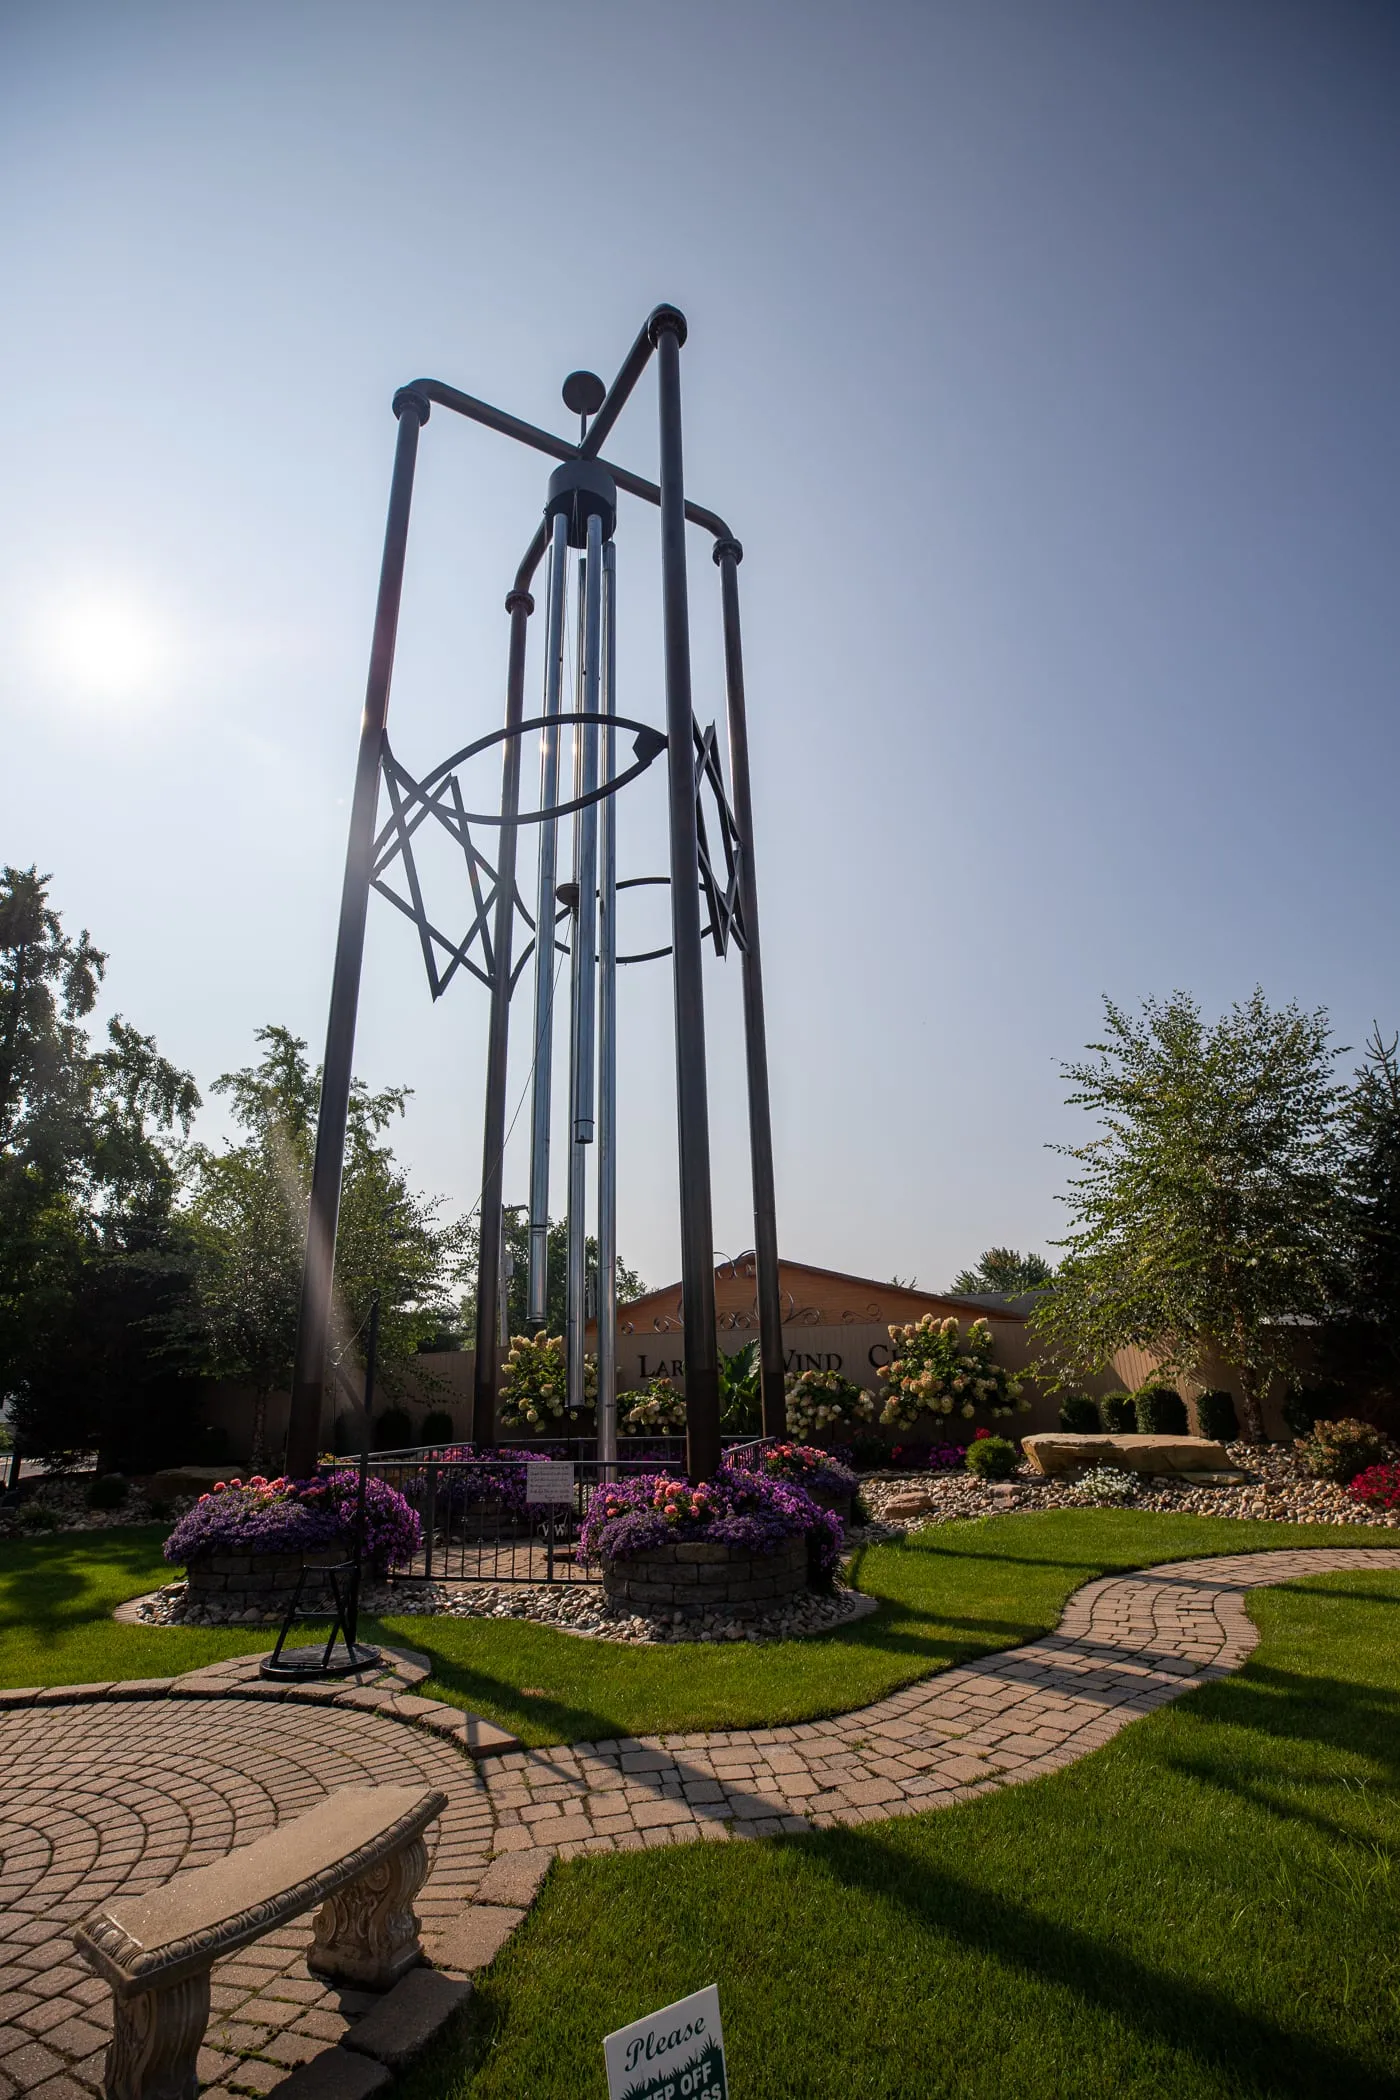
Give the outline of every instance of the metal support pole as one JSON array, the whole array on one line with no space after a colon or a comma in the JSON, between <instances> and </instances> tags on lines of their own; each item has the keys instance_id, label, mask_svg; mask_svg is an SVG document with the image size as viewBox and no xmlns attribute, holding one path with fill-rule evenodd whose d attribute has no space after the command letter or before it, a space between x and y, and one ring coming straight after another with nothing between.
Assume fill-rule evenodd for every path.
<instances>
[{"instance_id":1,"label":"metal support pole","mask_svg":"<svg viewBox=\"0 0 1400 2100\"><path fill-rule=\"evenodd\" d=\"M610 1466L617 1460L616 1349L617 1338L616 1223L616 797L609 794L599 807L598 1223L598 1385L596 1409L598 1459ZM611 541L603 548L603 712L616 713L616 549ZM602 731L601 778L605 785L615 776L615 733L611 722Z\"/></svg>"},{"instance_id":2,"label":"metal support pole","mask_svg":"<svg viewBox=\"0 0 1400 2100\"><path fill-rule=\"evenodd\" d=\"M372 1437L372 1417L380 1312L380 1295L377 1288L371 1296L367 1335L363 1400L363 1427L357 1487L355 1537L355 1563L350 1586L350 1603L344 1624L345 1645L350 1654L354 1655L357 1640L359 1603L366 1539L367 1476Z\"/></svg>"},{"instance_id":3,"label":"metal support pole","mask_svg":"<svg viewBox=\"0 0 1400 2100\"><path fill-rule=\"evenodd\" d=\"M540 824L534 981L534 1063L532 1075L528 1319L532 1332L544 1327L547 1319L550 1142L555 964L553 932L556 906L557 823L552 818ZM553 520L548 584L544 714L549 719L560 714L567 573L567 519L561 512ZM549 726L541 735L540 807L551 808L558 799L559 730Z\"/></svg>"},{"instance_id":4,"label":"metal support pole","mask_svg":"<svg viewBox=\"0 0 1400 2100\"><path fill-rule=\"evenodd\" d=\"M335 1242L341 1187L381 762L401 595L418 435L430 412L425 396L405 388L393 398L398 431L346 855L314 1154L285 1461L286 1471L293 1478L310 1477L317 1460L333 1291Z\"/></svg>"},{"instance_id":5,"label":"metal support pole","mask_svg":"<svg viewBox=\"0 0 1400 2100\"><path fill-rule=\"evenodd\" d=\"M571 1054L569 1254L567 1332L567 1389L570 1412L581 1412L586 1404L585 1348L586 1300L586 1153L594 1137L595 1047L597 979L597 871L598 809L592 802L579 811L576 819L574 951ZM602 585L602 521L596 513L588 518L581 658L581 713L599 713ZM598 727L587 720L576 725L576 794L591 795L598 785Z\"/></svg>"},{"instance_id":6,"label":"metal support pole","mask_svg":"<svg viewBox=\"0 0 1400 2100\"><path fill-rule=\"evenodd\" d=\"M669 782L670 857L682 1271L682 1308L687 1420L687 1469L692 1482L715 1477L721 1452L701 934L686 556L679 354L687 329L678 310L662 307L649 323L658 360L663 618Z\"/></svg>"},{"instance_id":7,"label":"metal support pole","mask_svg":"<svg viewBox=\"0 0 1400 2100\"><path fill-rule=\"evenodd\" d=\"M787 1429L770 1097L754 846L754 829L737 574L742 549L735 539L719 541L712 555L720 571L731 777L735 817L740 837L739 898L743 924L742 976L761 1377L763 1435L782 1439Z\"/></svg>"},{"instance_id":8,"label":"metal support pole","mask_svg":"<svg viewBox=\"0 0 1400 2100\"><path fill-rule=\"evenodd\" d=\"M498 1326L503 1228L502 1200L507 1101L509 1019L516 884L521 737L512 733L503 744L501 827L493 940L493 963L484 1116L472 1439L478 1448L494 1446L499 1362ZM506 597L511 622L507 678L506 729L516 731L523 720L528 620L535 603L528 591L517 586Z\"/></svg>"}]
</instances>

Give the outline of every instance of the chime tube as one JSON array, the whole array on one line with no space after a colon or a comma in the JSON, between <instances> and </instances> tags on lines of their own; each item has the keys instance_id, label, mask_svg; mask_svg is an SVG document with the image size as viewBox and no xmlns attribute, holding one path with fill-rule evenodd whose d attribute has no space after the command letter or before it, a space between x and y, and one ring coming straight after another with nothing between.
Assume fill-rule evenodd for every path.
<instances>
[{"instance_id":1,"label":"chime tube","mask_svg":"<svg viewBox=\"0 0 1400 2100\"><path fill-rule=\"evenodd\" d=\"M557 824L550 818L540 824L534 983L534 1059L532 1077L531 1162L528 1295L528 1324L537 1331L547 1320L550 1136L553 1047L554 942ZM546 717L560 714L567 573L567 518L557 513L552 522L548 592L544 706ZM551 725L541 735L540 807L551 808L558 799L559 731Z\"/></svg>"},{"instance_id":2,"label":"chime tube","mask_svg":"<svg viewBox=\"0 0 1400 2100\"><path fill-rule=\"evenodd\" d=\"M593 1143L596 1036L595 1015L598 916L597 885L599 808L595 801L579 811L577 832L578 932L579 968L576 979L575 1027L577 1031L578 1059L573 1110L574 1134L579 1143ZM600 520L595 516L589 519L584 618L583 712L594 716L600 712L601 668L602 542ZM595 794L599 777L599 734L596 722L579 724L582 761L579 770L579 794Z\"/></svg>"},{"instance_id":3,"label":"chime tube","mask_svg":"<svg viewBox=\"0 0 1400 2100\"><path fill-rule=\"evenodd\" d=\"M598 812L596 802L579 809L575 822L575 890L572 989L570 1191L568 1233L567 1386L569 1410L581 1412L586 1402L585 1350L586 1302L586 1148L594 1139L595 1007L597 992L597 891ZM596 512L588 517L582 612L580 713L597 716L600 697L602 571L602 522ZM584 721L576 726L575 794L592 795L598 784L598 732L596 722Z\"/></svg>"},{"instance_id":4,"label":"chime tube","mask_svg":"<svg viewBox=\"0 0 1400 2100\"><path fill-rule=\"evenodd\" d=\"M616 864L615 797L607 794L599 806L598 1217L598 1390L596 1406L598 1458L609 1465L617 1459L616 1361L617 1316L616 1271ZM616 713L616 593L615 548L610 541L603 549L602 646L604 713ZM610 722L601 731L601 781L606 786L615 776L615 732Z\"/></svg>"}]
</instances>

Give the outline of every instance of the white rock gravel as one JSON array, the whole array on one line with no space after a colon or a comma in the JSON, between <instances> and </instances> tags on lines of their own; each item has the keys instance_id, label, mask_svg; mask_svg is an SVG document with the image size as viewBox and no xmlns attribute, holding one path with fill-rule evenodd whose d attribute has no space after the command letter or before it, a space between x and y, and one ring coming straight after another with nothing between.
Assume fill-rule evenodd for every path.
<instances>
[{"instance_id":1,"label":"white rock gravel","mask_svg":"<svg viewBox=\"0 0 1400 2100\"><path fill-rule=\"evenodd\" d=\"M1339 1485L1311 1478L1290 1446L1231 1443L1227 1448L1233 1466L1248 1476L1244 1484L1232 1487L1205 1487L1144 1475L1141 1488L1128 1507L1142 1511L1296 1523L1400 1529L1400 1513L1375 1511L1353 1502ZM884 1535L909 1532L927 1525L968 1520L1010 1510L1083 1507L1066 1479L1046 1479L1023 1464L1007 1483L985 1483L965 1473L871 1476L862 1481L862 1499ZM895 1498L913 1493L927 1494L933 1507L918 1516L885 1519L884 1511Z\"/></svg>"},{"instance_id":2,"label":"white rock gravel","mask_svg":"<svg viewBox=\"0 0 1400 2100\"><path fill-rule=\"evenodd\" d=\"M678 1613L655 1616L618 1612L608 1606L599 1586L591 1584L509 1585L433 1582L409 1585L366 1585L361 1598L361 1610L369 1615L430 1616L526 1620L579 1636L631 1644L658 1644L773 1641L824 1632L853 1621L876 1609L876 1600L841 1586L829 1594L806 1593L768 1612L739 1620L719 1611L690 1619ZM186 1585L180 1581L137 1601L130 1615L136 1622L153 1625L249 1626L278 1623L254 1609L235 1610L210 1604L190 1604Z\"/></svg>"}]
</instances>

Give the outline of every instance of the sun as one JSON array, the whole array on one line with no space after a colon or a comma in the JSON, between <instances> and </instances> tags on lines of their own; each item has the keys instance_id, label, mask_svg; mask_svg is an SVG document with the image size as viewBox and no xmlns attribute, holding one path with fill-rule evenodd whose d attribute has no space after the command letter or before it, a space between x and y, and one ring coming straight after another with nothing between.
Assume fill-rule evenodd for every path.
<instances>
[{"instance_id":1,"label":"sun","mask_svg":"<svg viewBox=\"0 0 1400 2100\"><path fill-rule=\"evenodd\" d=\"M78 700L139 708L160 698L172 660L172 639L167 625L136 595L121 590L79 590L47 606L39 638L40 651L54 683Z\"/></svg>"}]
</instances>

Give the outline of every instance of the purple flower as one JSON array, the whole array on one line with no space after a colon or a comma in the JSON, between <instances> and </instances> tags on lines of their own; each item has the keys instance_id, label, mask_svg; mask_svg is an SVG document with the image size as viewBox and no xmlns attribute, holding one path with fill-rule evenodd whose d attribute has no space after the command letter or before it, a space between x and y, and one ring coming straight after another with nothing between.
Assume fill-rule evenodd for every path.
<instances>
[{"instance_id":1,"label":"purple flower","mask_svg":"<svg viewBox=\"0 0 1400 2100\"><path fill-rule=\"evenodd\" d=\"M277 1480L253 1486L230 1485L202 1498L179 1520L165 1544L164 1557L173 1564L185 1566L219 1552L300 1554L337 1546L349 1554L354 1548L359 1483L357 1471L347 1470L303 1481ZM410 1561L422 1540L420 1520L403 1496L385 1482L371 1475L366 1482L365 1554L377 1574Z\"/></svg>"},{"instance_id":2,"label":"purple flower","mask_svg":"<svg viewBox=\"0 0 1400 2100\"><path fill-rule=\"evenodd\" d=\"M775 1553L791 1536L806 1535L813 1572L828 1580L839 1564L844 1528L835 1514L818 1507L801 1487L736 1468L723 1468L715 1480L703 1484L706 1507L702 1514L665 1514L666 1490L675 1486L673 1474L647 1474L599 1487L591 1496L580 1535L584 1551L591 1558L623 1559L678 1540L702 1540L733 1545L758 1554Z\"/></svg>"},{"instance_id":3,"label":"purple flower","mask_svg":"<svg viewBox=\"0 0 1400 2100\"><path fill-rule=\"evenodd\" d=\"M467 1508L491 1502L516 1517L526 1511L526 1464L547 1458L549 1454L543 1451L503 1447L478 1454L471 1443L445 1446L440 1455L444 1463L433 1480L435 1508L459 1515ZM411 1504L421 1511L426 1511L430 1479L429 1470L420 1468L403 1480L403 1492Z\"/></svg>"},{"instance_id":4,"label":"purple flower","mask_svg":"<svg viewBox=\"0 0 1400 2100\"><path fill-rule=\"evenodd\" d=\"M729 1456L723 1463L730 1470L756 1472L765 1477L790 1481L810 1491L821 1491L841 1495L854 1494L858 1486L857 1475L831 1453L819 1447L788 1443L779 1443Z\"/></svg>"}]
</instances>

